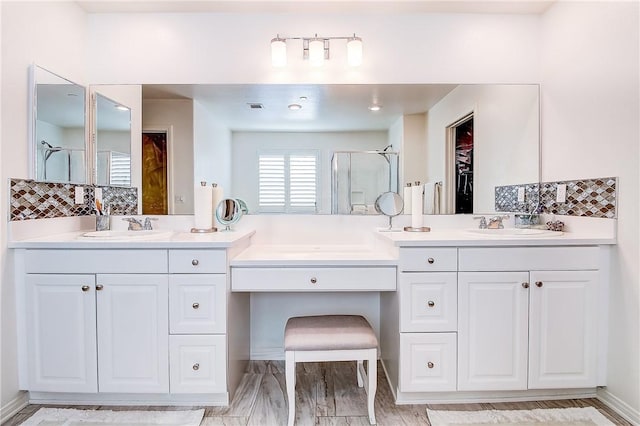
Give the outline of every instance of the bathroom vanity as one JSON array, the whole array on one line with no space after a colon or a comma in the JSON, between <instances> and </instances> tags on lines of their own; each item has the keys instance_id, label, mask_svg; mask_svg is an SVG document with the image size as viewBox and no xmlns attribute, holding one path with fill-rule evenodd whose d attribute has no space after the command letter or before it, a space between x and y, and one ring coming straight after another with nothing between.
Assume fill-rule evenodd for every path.
<instances>
[{"instance_id":1,"label":"bathroom vanity","mask_svg":"<svg viewBox=\"0 0 640 426\"><path fill-rule=\"evenodd\" d=\"M608 248L616 239L573 234L532 237L487 236L452 229L425 233L367 231L371 238L362 244L264 244L252 230L197 236L177 232L144 241L86 241L77 233L13 242L17 264L21 386L34 402L185 404L228 405L250 356L252 315L278 316L280 312L258 312L260 295L308 297L294 308L312 315L321 308L315 302L361 296L378 317L371 321L380 339L380 358L397 403L526 399L594 395L596 386L605 385ZM273 321L274 335L280 333L278 321Z\"/></svg>"}]
</instances>

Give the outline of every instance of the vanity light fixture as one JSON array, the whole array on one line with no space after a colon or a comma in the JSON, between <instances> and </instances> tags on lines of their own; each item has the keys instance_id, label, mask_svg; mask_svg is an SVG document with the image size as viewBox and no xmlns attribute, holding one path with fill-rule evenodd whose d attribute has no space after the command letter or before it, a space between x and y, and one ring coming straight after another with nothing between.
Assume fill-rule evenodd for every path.
<instances>
[{"instance_id":1,"label":"vanity light fixture","mask_svg":"<svg viewBox=\"0 0 640 426\"><path fill-rule=\"evenodd\" d=\"M271 40L271 51L272 65L275 67L284 67L287 63L287 49L286 42L289 40L302 40L303 54L303 59L308 60L311 65L315 67L323 65L324 61L330 59L330 40L345 40L347 43L347 64L353 67L361 65L363 56L362 53L362 38L356 37L354 32L353 36L343 37L321 37L316 34L312 37L280 37L279 34Z\"/></svg>"}]
</instances>

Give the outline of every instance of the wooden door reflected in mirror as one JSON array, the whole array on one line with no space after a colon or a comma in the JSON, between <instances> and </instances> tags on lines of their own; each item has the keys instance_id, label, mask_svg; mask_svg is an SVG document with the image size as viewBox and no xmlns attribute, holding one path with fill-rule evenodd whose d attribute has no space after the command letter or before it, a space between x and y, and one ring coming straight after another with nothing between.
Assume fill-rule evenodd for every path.
<instances>
[{"instance_id":1,"label":"wooden door reflected in mirror","mask_svg":"<svg viewBox=\"0 0 640 426\"><path fill-rule=\"evenodd\" d=\"M153 214L164 215L168 214L168 177L167 163L168 155L167 132L148 132L144 131L142 135L142 214Z\"/></svg>"}]
</instances>

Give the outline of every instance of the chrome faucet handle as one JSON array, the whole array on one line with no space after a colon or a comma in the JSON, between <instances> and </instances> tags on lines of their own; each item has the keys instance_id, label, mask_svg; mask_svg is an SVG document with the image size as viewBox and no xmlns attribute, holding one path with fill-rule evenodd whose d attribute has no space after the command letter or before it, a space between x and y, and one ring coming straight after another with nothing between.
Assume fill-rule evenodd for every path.
<instances>
[{"instance_id":1,"label":"chrome faucet handle","mask_svg":"<svg viewBox=\"0 0 640 426\"><path fill-rule=\"evenodd\" d=\"M151 221L156 221L159 219L157 218L152 218L146 217L144 221L143 230L153 230L152 226Z\"/></svg>"},{"instance_id":2,"label":"chrome faucet handle","mask_svg":"<svg viewBox=\"0 0 640 426\"><path fill-rule=\"evenodd\" d=\"M128 230L133 231L142 230L143 228L143 224L139 221L132 217L128 217L130 218L123 218L122 220L127 222L129 223Z\"/></svg>"},{"instance_id":3,"label":"chrome faucet handle","mask_svg":"<svg viewBox=\"0 0 640 426\"><path fill-rule=\"evenodd\" d=\"M511 216L507 215L498 215L494 216L489 219L488 228L491 229L503 229L504 227L503 223L503 219L507 219Z\"/></svg>"},{"instance_id":4,"label":"chrome faucet handle","mask_svg":"<svg viewBox=\"0 0 640 426\"><path fill-rule=\"evenodd\" d=\"M473 219L480 220L479 225L479 229L487 229L487 224L486 217L484 216L476 216L478 217L473 217Z\"/></svg>"}]
</instances>

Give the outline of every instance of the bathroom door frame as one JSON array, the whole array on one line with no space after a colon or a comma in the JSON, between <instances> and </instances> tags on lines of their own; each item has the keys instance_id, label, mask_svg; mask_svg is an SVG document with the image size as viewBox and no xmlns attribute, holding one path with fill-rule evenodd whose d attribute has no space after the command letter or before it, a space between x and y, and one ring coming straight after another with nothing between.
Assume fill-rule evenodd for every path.
<instances>
[{"instance_id":1,"label":"bathroom door frame","mask_svg":"<svg viewBox=\"0 0 640 426\"><path fill-rule=\"evenodd\" d=\"M167 204L168 210L167 214L174 214L175 209L174 190L174 175L173 158L174 154L173 143L173 125L150 125L142 127L142 134L147 133L166 133L167 157L167 171L166 169L167 177ZM142 199L141 194L139 199Z\"/></svg>"}]
</instances>

